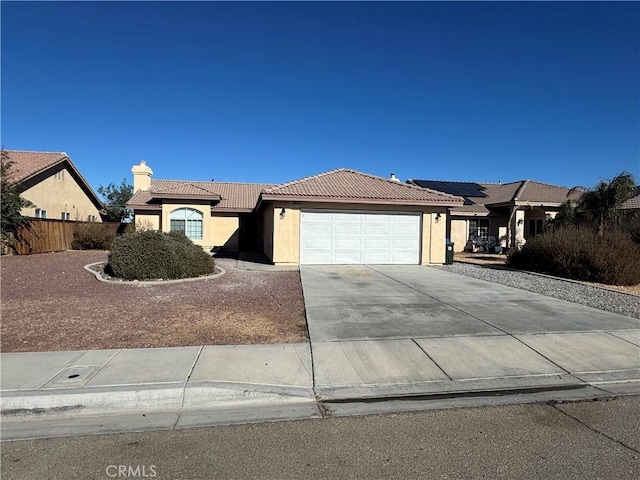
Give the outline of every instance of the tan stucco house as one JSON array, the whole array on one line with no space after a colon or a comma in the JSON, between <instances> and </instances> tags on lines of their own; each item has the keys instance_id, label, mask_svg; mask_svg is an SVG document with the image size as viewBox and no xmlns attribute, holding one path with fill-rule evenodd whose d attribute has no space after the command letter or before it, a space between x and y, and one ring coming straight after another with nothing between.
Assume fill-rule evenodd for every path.
<instances>
[{"instance_id":1,"label":"tan stucco house","mask_svg":"<svg viewBox=\"0 0 640 480\"><path fill-rule=\"evenodd\" d=\"M528 239L542 232L545 220L554 218L563 203L569 198L577 201L581 193L568 188L527 180L523 180L504 184L496 183L456 182L428 180L407 180L410 184L444 192L465 198L463 205L452 207L447 223L447 237L455 244L454 251L459 252L475 248L476 244L492 244L504 248L520 247Z\"/></svg>"},{"instance_id":2,"label":"tan stucco house","mask_svg":"<svg viewBox=\"0 0 640 480\"><path fill-rule=\"evenodd\" d=\"M463 199L453 195L347 169L334 170L280 185L164 180L153 180L151 167L142 162L132 168L134 180L134 195L127 206L134 210L136 225L163 231L181 230L196 243L208 250L225 249L262 252L276 265L321 264L437 264L445 261L445 239L448 208L463 205Z\"/></svg>"},{"instance_id":3,"label":"tan stucco house","mask_svg":"<svg viewBox=\"0 0 640 480\"><path fill-rule=\"evenodd\" d=\"M63 152L50 152L3 150L8 158L13 164L9 172L9 181L18 185L18 189L22 197L33 203L34 207L25 208L21 211L22 215L27 217L77 221L89 221L102 222L100 212L103 208L103 204L73 163L67 154Z\"/></svg>"}]
</instances>

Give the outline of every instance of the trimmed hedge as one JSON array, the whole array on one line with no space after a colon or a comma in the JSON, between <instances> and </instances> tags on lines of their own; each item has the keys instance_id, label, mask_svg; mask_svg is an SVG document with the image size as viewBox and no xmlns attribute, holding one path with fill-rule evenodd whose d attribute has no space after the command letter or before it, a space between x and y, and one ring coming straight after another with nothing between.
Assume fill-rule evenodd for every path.
<instances>
[{"instance_id":1,"label":"trimmed hedge","mask_svg":"<svg viewBox=\"0 0 640 480\"><path fill-rule=\"evenodd\" d=\"M591 229L584 227L567 227L535 237L529 240L520 251L514 252L508 256L507 265L515 268L549 274L577 280L614 285L633 285L640 284L640 246L632 241L627 234L615 230L607 231L601 236Z\"/></svg>"},{"instance_id":2,"label":"trimmed hedge","mask_svg":"<svg viewBox=\"0 0 640 480\"><path fill-rule=\"evenodd\" d=\"M123 234L115 240L105 269L109 275L127 280L174 279L190 278L210 274L215 271L215 264L213 258L200 247L196 245L183 234L174 232L170 233L163 233L156 231L147 230Z\"/></svg>"}]
</instances>

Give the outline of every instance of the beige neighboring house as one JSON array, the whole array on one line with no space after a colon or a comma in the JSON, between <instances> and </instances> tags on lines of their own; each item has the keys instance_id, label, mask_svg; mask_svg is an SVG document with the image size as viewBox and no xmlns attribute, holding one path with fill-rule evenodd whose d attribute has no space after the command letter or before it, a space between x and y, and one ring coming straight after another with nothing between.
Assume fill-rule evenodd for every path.
<instances>
[{"instance_id":1,"label":"beige neighboring house","mask_svg":"<svg viewBox=\"0 0 640 480\"><path fill-rule=\"evenodd\" d=\"M454 251L458 252L475 250L486 245L493 245L504 248L519 247L528 239L542 232L546 220L554 218L562 204L570 197L574 200L579 199L580 192L571 192L569 188L552 185L529 180L518 181L504 184L494 183L457 182L426 180L407 180L411 184L441 191L464 198L464 204L451 208L447 228L447 236L454 244Z\"/></svg>"},{"instance_id":2,"label":"beige neighboring house","mask_svg":"<svg viewBox=\"0 0 640 480\"><path fill-rule=\"evenodd\" d=\"M62 152L49 152L4 150L8 158L13 164L9 172L9 181L18 185L21 197L32 202L36 206L22 209L21 215L28 217L78 221L102 222L100 212L104 205L80 173L66 153Z\"/></svg>"},{"instance_id":3,"label":"beige neighboring house","mask_svg":"<svg viewBox=\"0 0 640 480\"><path fill-rule=\"evenodd\" d=\"M167 232L175 230L183 232L197 244L208 250L225 249L246 252L263 252L270 261L277 265L323 264L442 264L445 260L445 235L448 208L463 205L463 198L347 169L334 170L280 185L164 180L152 180L152 170L143 162L132 168L134 180L134 194L127 206L134 210L136 224Z\"/></svg>"}]
</instances>

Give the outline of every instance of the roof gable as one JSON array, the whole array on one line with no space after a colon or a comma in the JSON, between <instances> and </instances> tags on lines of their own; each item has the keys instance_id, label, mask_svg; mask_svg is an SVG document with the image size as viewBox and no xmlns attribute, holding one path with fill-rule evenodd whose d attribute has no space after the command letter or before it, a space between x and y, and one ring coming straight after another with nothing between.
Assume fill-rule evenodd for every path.
<instances>
[{"instance_id":1,"label":"roof gable","mask_svg":"<svg viewBox=\"0 0 640 480\"><path fill-rule=\"evenodd\" d=\"M379 203L391 203L457 205L462 204L462 198L439 191L423 188L368 174L348 169L338 169L283 184L263 191L261 196L263 200L292 199L311 201L333 201Z\"/></svg>"},{"instance_id":2,"label":"roof gable","mask_svg":"<svg viewBox=\"0 0 640 480\"><path fill-rule=\"evenodd\" d=\"M496 183L470 182L455 182L428 180L410 180L409 182L419 186L440 190L451 194L463 196L465 200L463 207L455 207L459 211L478 213L489 213L488 207L506 204L513 204L525 202L548 204L561 204L569 198L578 199L581 194L564 187L528 180L517 181L504 184Z\"/></svg>"},{"instance_id":3,"label":"roof gable","mask_svg":"<svg viewBox=\"0 0 640 480\"><path fill-rule=\"evenodd\" d=\"M65 152L42 152L32 151L2 150L6 153L7 157L13 164L9 172L9 176L8 180L12 183L20 183L64 161L69 159Z\"/></svg>"},{"instance_id":4,"label":"roof gable","mask_svg":"<svg viewBox=\"0 0 640 480\"><path fill-rule=\"evenodd\" d=\"M273 187L273 184L259 184L224 182L212 182L165 180L152 180L150 190L138 190L129 201L127 205L131 208L148 208L154 198L166 198L175 197L190 198L213 201L218 201L211 210L228 211L251 211L257 204L262 189ZM152 208L159 208L158 205Z\"/></svg>"},{"instance_id":5,"label":"roof gable","mask_svg":"<svg viewBox=\"0 0 640 480\"><path fill-rule=\"evenodd\" d=\"M50 152L7 150L3 150L6 154L8 159L13 163L8 176L9 182L20 184L25 188L30 188L33 184L37 184L44 178L39 175L47 175L47 170L52 170L49 175L53 174L53 170L60 165L63 164L74 178L80 187L99 211L105 207L100 199L65 152Z\"/></svg>"}]
</instances>

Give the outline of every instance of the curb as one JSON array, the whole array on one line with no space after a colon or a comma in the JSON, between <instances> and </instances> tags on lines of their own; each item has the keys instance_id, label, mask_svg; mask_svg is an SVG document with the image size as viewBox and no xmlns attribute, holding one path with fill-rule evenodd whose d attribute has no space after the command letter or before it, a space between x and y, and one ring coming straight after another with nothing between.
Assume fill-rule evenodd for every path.
<instances>
[{"instance_id":1,"label":"curb","mask_svg":"<svg viewBox=\"0 0 640 480\"><path fill-rule=\"evenodd\" d=\"M175 383L68 389L48 390L34 390L2 392L2 410L0 415L3 422L7 420L22 420L32 418L45 418L56 415L91 416L121 414L176 412L182 413L220 408L279 405L317 402L311 387L293 387L215 382L198 382L194 384Z\"/></svg>"},{"instance_id":2,"label":"curb","mask_svg":"<svg viewBox=\"0 0 640 480\"><path fill-rule=\"evenodd\" d=\"M216 278L226 274L226 270L217 265L215 267L218 272L210 275L198 277L182 279L166 280L140 281L136 280L132 281L120 280L110 280L106 279L98 272L90 268L93 266L103 264L106 262L102 261L88 264L83 267L86 271L94 275L96 279L104 283L119 285L131 285L135 286L142 285L160 285L184 283L196 281L205 280Z\"/></svg>"}]
</instances>

